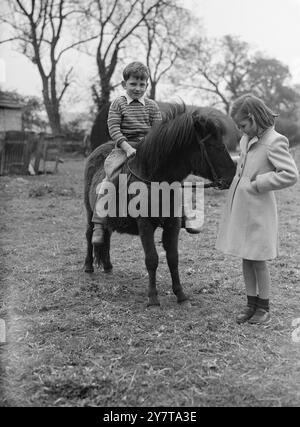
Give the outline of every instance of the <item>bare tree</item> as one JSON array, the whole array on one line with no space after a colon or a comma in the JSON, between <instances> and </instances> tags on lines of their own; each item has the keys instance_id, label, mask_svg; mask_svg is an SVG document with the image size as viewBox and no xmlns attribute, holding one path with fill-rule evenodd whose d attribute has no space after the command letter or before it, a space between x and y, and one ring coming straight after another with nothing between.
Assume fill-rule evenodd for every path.
<instances>
[{"instance_id":1,"label":"bare tree","mask_svg":"<svg viewBox=\"0 0 300 427\"><path fill-rule=\"evenodd\" d=\"M183 52L184 66L188 66L189 80L185 83L186 87L201 90L211 95L211 103L222 104L227 113L230 107L232 97L236 97L246 90L246 83L251 67L251 63L249 60L249 48L247 43L231 36L226 36L219 40L215 39L210 40L203 38L191 41Z\"/></svg>"},{"instance_id":2,"label":"bare tree","mask_svg":"<svg viewBox=\"0 0 300 427\"><path fill-rule=\"evenodd\" d=\"M281 115L285 115L291 118L297 119L299 114L298 106L300 98L299 94L296 89L292 87L288 84L291 79L291 75L288 67L276 59L264 57L260 54L255 55L251 70L249 74L249 84L250 90L258 96L263 98L268 105L275 110L280 111Z\"/></svg>"},{"instance_id":3,"label":"bare tree","mask_svg":"<svg viewBox=\"0 0 300 427\"><path fill-rule=\"evenodd\" d=\"M136 35L143 48L146 59L146 63L150 71L150 86L149 97L155 100L156 94L157 86L161 80L173 67L176 62L179 58L187 30L192 18L189 12L184 8L177 6L176 2L162 8L158 6L154 8L150 14L145 18L142 26Z\"/></svg>"},{"instance_id":4,"label":"bare tree","mask_svg":"<svg viewBox=\"0 0 300 427\"><path fill-rule=\"evenodd\" d=\"M207 40L203 39L190 43L184 52L184 68L189 64L189 79L185 84L186 88L192 88L211 95L211 103L220 104L228 114L232 100L245 93L251 92L264 99L267 104L282 112L294 112L298 101L299 97L294 89L288 86L287 82L290 76L288 67L273 58L268 58L258 53L251 52L248 44L237 37L228 35L219 40Z\"/></svg>"},{"instance_id":5,"label":"bare tree","mask_svg":"<svg viewBox=\"0 0 300 427\"><path fill-rule=\"evenodd\" d=\"M96 55L96 59L99 79L99 83L92 85L93 95L99 109L109 101L111 92L116 86L112 83L112 78L115 72L117 64L120 58L120 53L128 40L151 13L155 10L160 10L172 2L169 0L128 0L125 2L122 0L108 0L104 1L98 0L87 0L82 6L82 10L87 20L86 30L88 34L90 31L97 32L98 36L95 49L91 46L86 50L89 54Z\"/></svg>"},{"instance_id":6,"label":"bare tree","mask_svg":"<svg viewBox=\"0 0 300 427\"><path fill-rule=\"evenodd\" d=\"M12 35L0 41L0 43L9 42L17 42L19 50L25 55L37 66L42 82L42 87L43 99L52 132L57 133L61 132L60 104L65 93L70 84L70 78L73 67L69 67L65 72L60 83L60 87L58 87L58 68L59 62L65 53L79 45L84 43L92 38L76 40L66 42L66 38L63 38L63 31L67 24L78 11L75 7L77 3L66 0L14 0L8 3L8 13L1 16L0 22L9 26Z\"/></svg>"}]
</instances>

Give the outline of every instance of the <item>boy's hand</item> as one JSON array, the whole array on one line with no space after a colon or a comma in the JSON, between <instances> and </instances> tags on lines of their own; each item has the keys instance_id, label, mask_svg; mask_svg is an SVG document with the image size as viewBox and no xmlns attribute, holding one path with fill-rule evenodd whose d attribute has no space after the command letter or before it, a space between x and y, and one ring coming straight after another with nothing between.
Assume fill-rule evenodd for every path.
<instances>
[{"instance_id":1,"label":"boy's hand","mask_svg":"<svg viewBox=\"0 0 300 427\"><path fill-rule=\"evenodd\" d=\"M120 146L122 149L126 154L127 159L133 158L134 157L136 153L136 149L131 146L127 141L123 141L120 145Z\"/></svg>"},{"instance_id":2,"label":"boy's hand","mask_svg":"<svg viewBox=\"0 0 300 427\"><path fill-rule=\"evenodd\" d=\"M135 150L132 146L131 149L129 149L126 151L127 159L131 159L131 158L135 157L136 153L136 148Z\"/></svg>"}]
</instances>

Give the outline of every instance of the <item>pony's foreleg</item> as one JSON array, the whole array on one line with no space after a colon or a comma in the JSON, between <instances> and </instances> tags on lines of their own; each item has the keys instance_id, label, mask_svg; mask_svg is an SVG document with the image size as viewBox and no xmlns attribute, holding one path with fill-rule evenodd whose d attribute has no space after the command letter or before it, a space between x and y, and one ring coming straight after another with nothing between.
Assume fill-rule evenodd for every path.
<instances>
[{"instance_id":1,"label":"pony's foreleg","mask_svg":"<svg viewBox=\"0 0 300 427\"><path fill-rule=\"evenodd\" d=\"M149 280L148 293L148 301L147 306L159 306L160 304L159 300L157 296L156 279L156 272L158 265L158 255L155 247L154 234L154 229L151 223L142 220L138 222L139 232L145 255L145 263L148 273Z\"/></svg>"},{"instance_id":2,"label":"pony's foreleg","mask_svg":"<svg viewBox=\"0 0 300 427\"><path fill-rule=\"evenodd\" d=\"M93 227L93 223L90 221L88 221L86 232L87 248L87 252L85 260L85 272L90 273L94 272L93 263L93 248L92 241Z\"/></svg>"},{"instance_id":3,"label":"pony's foreleg","mask_svg":"<svg viewBox=\"0 0 300 427\"><path fill-rule=\"evenodd\" d=\"M180 225L176 224L172 222L173 223L166 224L163 230L162 238L163 246L166 252L166 257L172 280L172 287L173 291L177 298L177 303L182 303L188 299L184 292L180 281L178 267L178 238L180 229Z\"/></svg>"},{"instance_id":4,"label":"pony's foreleg","mask_svg":"<svg viewBox=\"0 0 300 427\"><path fill-rule=\"evenodd\" d=\"M95 245L93 249L94 261L97 267L100 268L102 265L104 273L110 273L113 267L110 260L110 243L111 231L105 228L104 232L104 236L103 243L100 245Z\"/></svg>"},{"instance_id":5,"label":"pony's foreleg","mask_svg":"<svg viewBox=\"0 0 300 427\"><path fill-rule=\"evenodd\" d=\"M101 247L102 252L101 255L101 259L104 271L104 272L109 273L113 268L113 267L110 260L110 245L111 231L107 229L105 229L104 232L104 242L102 246Z\"/></svg>"}]
</instances>

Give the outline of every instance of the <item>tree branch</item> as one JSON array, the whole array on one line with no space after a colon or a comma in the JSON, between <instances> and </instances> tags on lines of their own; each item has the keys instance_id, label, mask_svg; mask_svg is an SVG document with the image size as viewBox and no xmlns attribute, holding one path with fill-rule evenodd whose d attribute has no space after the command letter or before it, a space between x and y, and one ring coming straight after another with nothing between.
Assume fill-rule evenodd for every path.
<instances>
[{"instance_id":1,"label":"tree branch","mask_svg":"<svg viewBox=\"0 0 300 427\"><path fill-rule=\"evenodd\" d=\"M87 39L82 40L74 43L61 50L57 58L57 62L65 52L76 47L77 46L81 45L88 42L89 41L94 40L98 38L98 35L94 36L93 36Z\"/></svg>"},{"instance_id":2,"label":"tree branch","mask_svg":"<svg viewBox=\"0 0 300 427\"><path fill-rule=\"evenodd\" d=\"M71 67L65 76L63 89L62 89L61 93L58 97L58 103L60 103L64 94L65 93L67 89L70 84L69 80L69 76L70 76L73 70L73 67Z\"/></svg>"}]
</instances>

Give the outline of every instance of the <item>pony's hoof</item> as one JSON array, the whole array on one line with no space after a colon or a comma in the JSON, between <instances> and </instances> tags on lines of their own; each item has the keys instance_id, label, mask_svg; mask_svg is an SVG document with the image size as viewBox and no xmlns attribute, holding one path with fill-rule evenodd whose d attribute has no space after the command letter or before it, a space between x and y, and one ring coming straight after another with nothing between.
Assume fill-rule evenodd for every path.
<instances>
[{"instance_id":1,"label":"pony's hoof","mask_svg":"<svg viewBox=\"0 0 300 427\"><path fill-rule=\"evenodd\" d=\"M94 272L94 268L91 266L85 266L84 272L87 273L93 273Z\"/></svg>"},{"instance_id":2,"label":"pony's hoof","mask_svg":"<svg viewBox=\"0 0 300 427\"><path fill-rule=\"evenodd\" d=\"M106 273L111 273L113 268L113 266L110 261L105 261L102 263L103 267L103 271Z\"/></svg>"},{"instance_id":3,"label":"pony's hoof","mask_svg":"<svg viewBox=\"0 0 300 427\"><path fill-rule=\"evenodd\" d=\"M185 303L189 301L189 299L185 294L184 292L180 292L176 295L177 297L177 301L180 305L181 304Z\"/></svg>"},{"instance_id":4,"label":"pony's hoof","mask_svg":"<svg viewBox=\"0 0 300 427\"><path fill-rule=\"evenodd\" d=\"M154 307L158 308L160 307L160 303L157 299L153 300L151 300L149 299L147 304L147 308L156 308Z\"/></svg>"},{"instance_id":5,"label":"pony's hoof","mask_svg":"<svg viewBox=\"0 0 300 427\"><path fill-rule=\"evenodd\" d=\"M189 299L185 298L187 299L180 301L178 301L179 306L182 307L186 308L190 308L192 307L191 305L191 301L190 303Z\"/></svg>"},{"instance_id":6,"label":"pony's hoof","mask_svg":"<svg viewBox=\"0 0 300 427\"><path fill-rule=\"evenodd\" d=\"M156 305L152 304L149 304L148 302L147 307L147 309L154 311L155 310L160 310L161 306L160 308L160 304L154 304Z\"/></svg>"}]
</instances>

